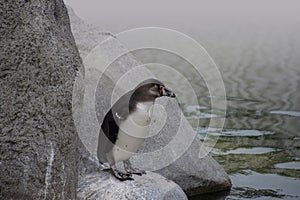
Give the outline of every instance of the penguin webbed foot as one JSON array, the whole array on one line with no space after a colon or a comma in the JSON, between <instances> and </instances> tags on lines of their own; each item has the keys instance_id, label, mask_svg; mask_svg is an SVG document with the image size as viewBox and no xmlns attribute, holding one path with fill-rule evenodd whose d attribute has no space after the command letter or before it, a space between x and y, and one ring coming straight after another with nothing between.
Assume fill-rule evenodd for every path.
<instances>
[{"instance_id":1,"label":"penguin webbed foot","mask_svg":"<svg viewBox=\"0 0 300 200\"><path fill-rule=\"evenodd\" d=\"M129 160L125 160L127 161L124 161L124 167L126 172L128 173L137 175L142 176L144 174L146 174L146 171L136 168L133 168Z\"/></svg>"},{"instance_id":2,"label":"penguin webbed foot","mask_svg":"<svg viewBox=\"0 0 300 200\"><path fill-rule=\"evenodd\" d=\"M129 173L141 176L144 174L146 174L146 171L136 168L132 168L132 169L126 171Z\"/></svg>"},{"instance_id":3,"label":"penguin webbed foot","mask_svg":"<svg viewBox=\"0 0 300 200\"><path fill-rule=\"evenodd\" d=\"M121 181L131 180L135 180L132 178L132 174L126 172L126 173L123 172L119 170L115 167L112 167L111 169L112 173L115 177Z\"/></svg>"}]
</instances>

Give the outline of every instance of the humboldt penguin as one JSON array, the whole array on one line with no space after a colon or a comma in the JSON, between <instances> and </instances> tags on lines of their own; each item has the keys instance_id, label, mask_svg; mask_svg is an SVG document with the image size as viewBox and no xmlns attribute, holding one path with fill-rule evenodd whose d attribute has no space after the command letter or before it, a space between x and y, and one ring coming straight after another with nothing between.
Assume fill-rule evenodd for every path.
<instances>
[{"instance_id":1,"label":"humboldt penguin","mask_svg":"<svg viewBox=\"0 0 300 200\"><path fill-rule=\"evenodd\" d=\"M159 97L165 96L173 98L177 96L161 82L155 79L149 79L142 82L134 89L128 92L119 99L111 108L105 116L101 126L101 129L98 141L98 147L97 154L100 164L109 163L112 174L121 181L129 180L133 180L132 174L141 175L146 173L145 171L132 167L129 160L132 155L137 152L137 151L149 133L149 126L151 118L151 112L155 99ZM115 163L123 161L125 171L118 170Z\"/></svg>"}]
</instances>

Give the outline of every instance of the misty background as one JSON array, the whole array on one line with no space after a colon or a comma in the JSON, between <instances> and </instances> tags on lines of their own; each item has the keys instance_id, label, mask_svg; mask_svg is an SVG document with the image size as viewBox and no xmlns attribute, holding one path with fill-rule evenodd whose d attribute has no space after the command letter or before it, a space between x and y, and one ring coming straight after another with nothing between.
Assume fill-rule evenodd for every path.
<instances>
[{"instance_id":1,"label":"misty background","mask_svg":"<svg viewBox=\"0 0 300 200\"><path fill-rule=\"evenodd\" d=\"M300 110L300 95L299 91L300 67L300 22L300 2L291 0L284 1L274 0L251 0L203 1L199 0L181 1L166 0L162 1L155 0L151 1L141 0L115 1L83 0L65 0L65 2L73 8L77 15L87 22L98 26L115 34L132 28L154 26L173 29L189 35L201 44L213 58L220 70L225 84L227 95L230 96L261 101L262 105L255 105L253 109L282 110ZM228 105L236 107L244 105L233 103Z\"/></svg>"},{"instance_id":2,"label":"misty background","mask_svg":"<svg viewBox=\"0 0 300 200\"><path fill-rule=\"evenodd\" d=\"M264 26L281 28L299 26L300 18L300 2L293 0L282 1L274 0L236 0L218 1L214 0L208 1L195 0L185 1L180 1L166 0L162 1L156 0L151 1L141 0L116 1L116 0L107 1L91 0L65 0L65 2L73 8L79 16L89 22L100 26L114 32L119 32L131 28L145 26L161 26L167 28L180 29L177 31L185 31L189 34L193 34L193 29L202 28L216 27L225 25L229 28L238 28L242 24L246 26L255 24Z\"/></svg>"}]
</instances>

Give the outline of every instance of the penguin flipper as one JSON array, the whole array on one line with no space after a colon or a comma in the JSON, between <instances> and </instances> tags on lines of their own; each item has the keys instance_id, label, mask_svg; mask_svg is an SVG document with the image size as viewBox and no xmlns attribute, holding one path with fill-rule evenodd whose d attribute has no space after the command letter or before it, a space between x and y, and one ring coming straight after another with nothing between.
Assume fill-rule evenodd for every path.
<instances>
[{"instance_id":1,"label":"penguin flipper","mask_svg":"<svg viewBox=\"0 0 300 200\"><path fill-rule=\"evenodd\" d=\"M98 159L101 164L108 162L107 156L106 155L109 150L110 149L112 148L110 144L111 143L101 128L99 135L98 139L98 143L97 154Z\"/></svg>"},{"instance_id":2,"label":"penguin flipper","mask_svg":"<svg viewBox=\"0 0 300 200\"><path fill-rule=\"evenodd\" d=\"M129 114L129 103L132 93L132 91L130 91L124 95L116 102L105 116L101 126L101 128L98 139L98 145L97 154L98 158L101 163L110 162L108 163L113 164L110 158L107 158L108 154L111 150L117 139L119 131L119 124L127 118Z\"/></svg>"},{"instance_id":3,"label":"penguin flipper","mask_svg":"<svg viewBox=\"0 0 300 200\"><path fill-rule=\"evenodd\" d=\"M115 142L117 138L117 133L118 135L119 128L117 124L114 120L111 109L106 115L101 126L101 128L98 139L98 145L97 154L98 158L101 163L109 162L109 160L107 157L108 152L112 149Z\"/></svg>"}]
</instances>

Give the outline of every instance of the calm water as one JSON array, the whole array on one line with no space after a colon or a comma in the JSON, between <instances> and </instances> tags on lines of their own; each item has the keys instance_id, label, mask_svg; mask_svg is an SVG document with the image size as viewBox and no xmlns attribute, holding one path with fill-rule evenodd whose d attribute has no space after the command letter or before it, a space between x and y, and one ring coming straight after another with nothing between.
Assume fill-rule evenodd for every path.
<instances>
[{"instance_id":1,"label":"calm water","mask_svg":"<svg viewBox=\"0 0 300 200\"><path fill-rule=\"evenodd\" d=\"M219 193L191 198L195 199L300 199L300 57L300 40L294 30L278 30L274 32L262 28L262 31L254 32L247 32L247 29L236 31L231 30L227 32L223 30L214 34L199 34L199 41L203 40L205 46L218 65L224 80L227 97L227 109L226 116L219 116L218 112L212 113L210 109L210 98L204 81L195 76L188 63L168 53L149 50L142 52L136 52L135 55L144 63L156 61L156 62L171 65L184 75L193 86L198 97L199 104L193 104L189 94L181 83L182 77L168 74L165 70L152 68L152 71L160 78L167 81L172 88L181 96L181 105L184 113L202 140L205 136L210 118L226 117L224 129L217 129L209 135L212 140L218 135L220 136L211 154L225 169L230 176L233 184L232 190L228 193ZM223 35L223 39L218 38Z\"/></svg>"}]
</instances>

